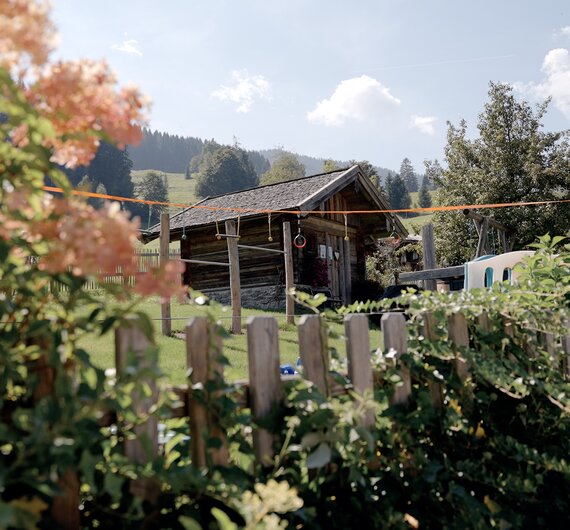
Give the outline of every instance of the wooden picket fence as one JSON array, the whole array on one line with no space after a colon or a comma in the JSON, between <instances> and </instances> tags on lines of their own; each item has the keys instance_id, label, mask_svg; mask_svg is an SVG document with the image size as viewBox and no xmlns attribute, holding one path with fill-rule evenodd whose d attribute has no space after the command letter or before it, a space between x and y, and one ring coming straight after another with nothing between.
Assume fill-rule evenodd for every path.
<instances>
[{"instance_id":1,"label":"wooden picket fence","mask_svg":"<svg viewBox=\"0 0 570 530\"><path fill-rule=\"evenodd\" d=\"M172 411L174 417L188 418L192 460L194 465L203 468L213 465L224 466L230 462L226 435L213 414L203 403L216 398L215 394L208 396L208 380L223 380L223 367L219 360L223 350L222 339L218 327L205 317L193 317L186 326L187 366L191 373L188 387L174 388L184 406ZM301 376L281 376L277 320L272 317L256 316L249 319L246 325L249 374L249 382L241 384L238 402L250 408L253 419L260 420L283 398L283 381ZM298 325L299 351L303 369L303 377L313 382L324 395L329 397L346 391L343 387L335 384L330 375L327 336L318 315L306 315L300 318ZM374 380L382 375L373 373L370 342L368 317L362 313L344 317L348 377L356 394L362 395L373 390ZM149 397L133 394L133 402L139 416L148 420L135 428L139 437L144 434L152 441L152 454L147 453L138 439L124 440L124 452L132 461L144 463L160 451L158 440L158 418L149 414L158 397L155 381L148 380L152 392ZM141 368L149 366L149 358L145 354L151 343L133 320L116 330L116 377L119 381L127 371L127 355L133 353ZM63 529L79 529L79 494L78 481L72 474L62 478L63 496L55 501L51 512ZM395 363L407 350L408 337L403 313L387 313L381 318L385 352L393 350ZM453 363L456 372L463 380L468 376L469 366L458 352L470 342L467 319L461 314L454 314L448 321L448 339L456 353ZM253 432L254 457L260 466L271 465L274 454L272 433L257 427ZM561 352L565 373L569 376L570 333L560 338L544 332L540 338L541 347L552 353ZM392 405L406 403L412 392L412 379L406 367L402 364L399 372L403 382L389 399ZM131 492L151 502L158 496L158 484L152 479L141 478L131 482ZM431 341L439 340L436 331L434 317L425 315L423 335ZM434 382L430 387L432 405L437 408L443 407L442 387ZM363 426L372 427L375 420L373 410L367 410L361 420ZM214 436L222 440L219 448L207 447L206 439ZM193 395L191 387L201 388L202 395L200 401ZM488 321L483 314L477 324L488 329ZM109 415L102 422L108 426L117 420ZM509 334L509 324L505 323L505 332Z\"/></svg>"},{"instance_id":2,"label":"wooden picket fence","mask_svg":"<svg viewBox=\"0 0 570 530\"><path fill-rule=\"evenodd\" d=\"M135 286L137 275L125 275L119 266L114 273L103 275L100 281L96 281L92 279L88 280L84 286L85 290L95 290L100 288L100 283L112 283L120 285L124 285ZM158 249L155 250L141 249L135 251L134 258L137 264L137 273L142 273L150 271L154 267L158 267L160 263L160 254ZM181 256L179 249L171 249L169 252L169 259L175 260L179 260ZM57 289L66 289L66 286L58 285Z\"/></svg>"}]
</instances>

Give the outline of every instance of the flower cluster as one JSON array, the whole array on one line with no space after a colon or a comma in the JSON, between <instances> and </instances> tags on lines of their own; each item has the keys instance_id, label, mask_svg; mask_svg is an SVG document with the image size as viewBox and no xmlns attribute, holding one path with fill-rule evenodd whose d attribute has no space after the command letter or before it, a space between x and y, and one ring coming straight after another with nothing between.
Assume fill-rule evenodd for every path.
<instances>
[{"instance_id":1,"label":"flower cluster","mask_svg":"<svg viewBox=\"0 0 570 530\"><path fill-rule=\"evenodd\" d=\"M124 87L119 92L115 91L116 77L104 61L81 60L51 64L42 71L34 84L26 90L27 97L40 114L50 120L55 130L55 138L51 140L54 153L52 159L55 163L72 167L88 164L95 154L99 144L101 135L112 139L122 148L127 144L137 144L142 137L140 126L143 120L144 110L148 105L147 99L134 87Z\"/></svg>"},{"instance_id":2,"label":"flower cluster","mask_svg":"<svg viewBox=\"0 0 570 530\"><path fill-rule=\"evenodd\" d=\"M0 67L11 71L21 78L25 75L30 66L39 67L45 63L54 47L56 39L55 29L49 19L49 4L45 2L35 2L28 0L0 0Z\"/></svg>"},{"instance_id":3,"label":"flower cluster","mask_svg":"<svg viewBox=\"0 0 570 530\"><path fill-rule=\"evenodd\" d=\"M158 294L166 298L182 291L180 277L183 267L182 263L170 262L147 273L139 273L135 259L138 224L128 219L117 203L112 203L99 210L69 196L57 199L42 192L43 176L55 172L54 163L71 167L88 164L95 154L102 139L116 143L120 147L139 142L148 101L135 87L116 88L116 77L104 61L65 61L50 62L49 57L55 45L56 31L49 19L49 4L40 0L0 0L0 68L12 79L4 95L13 99L12 106L3 106L11 121L3 126L2 135L11 138L0 167L3 185L0 191L0 239L11 242L13 251L23 254L18 242L31 249L31 256L40 258L38 268L50 274L69 272L75 275L95 277L102 281L106 275L136 276L137 280L131 289L143 295ZM31 168L29 156L36 151L28 149L26 155L17 152L27 148L31 144L43 145L51 151L51 161L37 159ZM31 114L35 114L49 124L49 132L38 136L33 130ZM23 186L27 179L33 186Z\"/></svg>"},{"instance_id":4,"label":"flower cluster","mask_svg":"<svg viewBox=\"0 0 570 530\"><path fill-rule=\"evenodd\" d=\"M139 274L135 256L135 251L138 235L138 222L129 220L116 201L108 204L98 211L82 201L56 198L46 195L42 203L42 216L34 219L33 210L27 203L25 193L15 190L4 195L7 209L0 213L0 237L6 240L16 233L31 245L43 243L45 247L38 265L39 269L52 273L70 272L78 276L94 276L103 282L106 275L134 276L137 280L132 288L134 292L145 296L155 294L165 298L182 293L180 276L183 271L183 263L169 261L165 265Z\"/></svg>"}]
</instances>

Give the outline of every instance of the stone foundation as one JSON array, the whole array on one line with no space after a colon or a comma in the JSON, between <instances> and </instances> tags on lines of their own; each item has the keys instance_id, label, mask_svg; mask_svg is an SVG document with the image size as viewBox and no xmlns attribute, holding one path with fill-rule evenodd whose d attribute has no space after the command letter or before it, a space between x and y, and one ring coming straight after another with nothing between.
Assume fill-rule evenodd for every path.
<instances>
[{"instance_id":1,"label":"stone foundation","mask_svg":"<svg viewBox=\"0 0 570 530\"><path fill-rule=\"evenodd\" d=\"M285 289L284 285L266 285L268 286L241 287L241 305L245 308L253 308L269 310L283 310L285 307ZM214 289L201 291L211 299L216 301L224 305L231 305L231 297L229 289Z\"/></svg>"}]
</instances>

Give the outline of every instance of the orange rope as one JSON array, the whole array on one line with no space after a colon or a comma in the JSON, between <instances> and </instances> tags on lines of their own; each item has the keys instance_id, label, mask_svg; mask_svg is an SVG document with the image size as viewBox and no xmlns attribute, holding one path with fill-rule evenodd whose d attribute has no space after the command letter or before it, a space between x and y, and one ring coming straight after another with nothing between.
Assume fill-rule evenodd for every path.
<instances>
[{"instance_id":1,"label":"orange rope","mask_svg":"<svg viewBox=\"0 0 570 530\"><path fill-rule=\"evenodd\" d=\"M137 203L161 205L182 208L202 209L212 211L226 211L240 213L284 213L284 212L296 214L341 214L345 215L356 214L401 213L422 213L442 211L455 211L467 209L517 207L561 203L569 203L570 199L566 199L539 201L530 201L511 203L499 203L468 205L444 206L438 206L423 208L391 209L377 210L321 210L311 211L281 210L246 208L209 206L200 204L194 205L182 203L172 203L123 197L97 193L77 190L72 190L71 194L89 197ZM59 193L64 193L61 188L48 186L44 186L43 190Z\"/></svg>"}]
</instances>

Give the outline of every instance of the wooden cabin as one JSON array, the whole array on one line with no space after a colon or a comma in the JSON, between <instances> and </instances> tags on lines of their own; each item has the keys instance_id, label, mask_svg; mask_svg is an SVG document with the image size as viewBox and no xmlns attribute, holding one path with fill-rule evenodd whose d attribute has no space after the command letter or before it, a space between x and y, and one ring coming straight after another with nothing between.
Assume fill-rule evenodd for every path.
<instances>
[{"instance_id":1,"label":"wooden cabin","mask_svg":"<svg viewBox=\"0 0 570 530\"><path fill-rule=\"evenodd\" d=\"M376 239L387 236L395 231L402 237L408 236L406 229L397 217L381 211L389 209L389 205L370 180L362 172L358 165L350 168L208 198L170 217L170 241L180 241L181 259L228 263L228 251L225 237L218 238L217 234L226 234L225 221L233 220L239 233L239 261L242 305L269 309L285 307L284 257L282 253L268 252L260 249L284 250L283 224L289 221L293 240L299 233L306 239L306 244L302 247L302 238L297 238L297 246L292 245L294 281L297 288L315 292L323 292L339 303L350 303L352 287L358 282L365 279L365 257L368 252L373 252ZM223 303L229 303L229 267L206 264L186 263L184 283ZM145 234L144 241L159 238L160 228L157 224ZM321 213L327 211L338 211L369 210L363 214Z\"/></svg>"}]
</instances>

